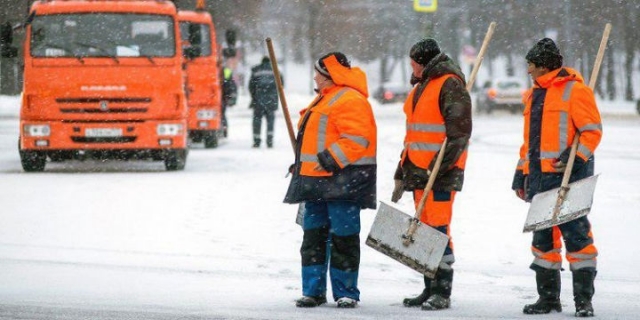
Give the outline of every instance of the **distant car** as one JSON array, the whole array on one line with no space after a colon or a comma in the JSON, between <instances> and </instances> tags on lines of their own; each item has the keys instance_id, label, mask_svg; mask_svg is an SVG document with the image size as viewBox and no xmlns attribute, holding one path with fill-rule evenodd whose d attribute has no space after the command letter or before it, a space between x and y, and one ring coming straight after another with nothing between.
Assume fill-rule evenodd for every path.
<instances>
[{"instance_id":1,"label":"distant car","mask_svg":"<svg viewBox=\"0 0 640 320\"><path fill-rule=\"evenodd\" d=\"M410 84L396 83L385 83L374 93L374 98L382 104L398 102L404 102L406 99L411 88Z\"/></svg>"},{"instance_id":2,"label":"distant car","mask_svg":"<svg viewBox=\"0 0 640 320\"><path fill-rule=\"evenodd\" d=\"M489 114L498 109L510 111L512 113L522 112L524 108L522 101L522 96L526 90L524 82L516 78L505 78L501 79L494 79L485 82L482 88L479 92L476 101L476 109L478 113L485 113Z\"/></svg>"}]
</instances>

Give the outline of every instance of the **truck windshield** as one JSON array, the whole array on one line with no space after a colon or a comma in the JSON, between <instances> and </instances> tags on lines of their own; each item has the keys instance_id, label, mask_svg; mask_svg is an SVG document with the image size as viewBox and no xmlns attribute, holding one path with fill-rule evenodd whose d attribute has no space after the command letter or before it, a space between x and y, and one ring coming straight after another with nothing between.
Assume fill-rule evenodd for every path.
<instances>
[{"instance_id":1,"label":"truck windshield","mask_svg":"<svg viewBox=\"0 0 640 320\"><path fill-rule=\"evenodd\" d=\"M33 57L106 57L112 58L123 57L171 57L175 55L176 49L174 34L174 25L172 17L163 15L98 13L91 13L87 14L63 14L35 16L31 26L31 33L30 52Z\"/></svg>"},{"instance_id":2,"label":"truck windshield","mask_svg":"<svg viewBox=\"0 0 640 320\"><path fill-rule=\"evenodd\" d=\"M208 25L188 22L180 22L180 28L181 40L186 41L192 47L199 48L199 56L203 57L212 55L211 44L211 40L210 29Z\"/></svg>"}]
</instances>

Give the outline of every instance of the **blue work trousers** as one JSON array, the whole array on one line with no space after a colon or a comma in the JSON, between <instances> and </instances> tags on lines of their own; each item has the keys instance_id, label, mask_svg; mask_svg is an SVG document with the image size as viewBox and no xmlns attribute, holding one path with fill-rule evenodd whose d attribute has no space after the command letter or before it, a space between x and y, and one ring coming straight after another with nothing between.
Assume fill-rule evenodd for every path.
<instances>
[{"instance_id":1,"label":"blue work trousers","mask_svg":"<svg viewBox=\"0 0 640 320\"><path fill-rule=\"evenodd\" d=\"M360 207L355 201L313 201L304 203L305 209L303 221L304 239L301 247L302 269L302 283L303 295L312 297L325 296L326 292L327 269L329 268L334 301L344 296L359 301L359 292L357 285L360 257L360 242L359 235L361 227L360 222Z\"/></svg>"}]
</instances>

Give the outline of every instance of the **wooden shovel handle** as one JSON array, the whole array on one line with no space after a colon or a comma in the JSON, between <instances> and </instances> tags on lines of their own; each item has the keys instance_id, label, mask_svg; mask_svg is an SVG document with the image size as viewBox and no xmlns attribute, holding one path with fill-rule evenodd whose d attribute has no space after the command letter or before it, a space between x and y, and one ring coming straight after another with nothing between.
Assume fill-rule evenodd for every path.
<instances>
[{"instance_id":1,"label":"wooden shovel handle","mask_svg":"<svg viewBox=\"0 0 640 320\"><path fill-rule=\"evenodd\" d=\"M406 233L402 236L404 245L407 246L413 241L413 235L417 228L419 221L420 215L423 209L427 199L428 195L432 188L441 165L444 156L445 150L447 143L447 137L442 144L435 162L433 170L430 174L417 208L414 217L411 222L409 228Z\"/></svg>"},{"instance_id":2,"label":"wooden shovel handle","mask_svg":"<svg viewBox=\"0 0 640 320\"><path fill-rule=\"evenodd\" d=\"M429 176L427 183L423 191L423 193L417 208L414 218L419 219L420 215L424 208L427 198L428 193L430 192L434 184L442 162L444 155L447 143L446 137L445 140L442 144L435 162L434 167L432 171Z\"/></svg>"},{"instance_id":3,"label":"wooden shovel handle","mask_svg":"<svg viewBox=\"0 0 640 320\"><path fill-rule=\"evenodd\" d=\"M491 22L489 26L481 47L475 60L473 68L468 80L466 88L468 92L471 90L475 81L479 68L480 67L490 40L491 39L496 27L496 22Z\"/></svg>"},{"instance_id":4,"label":"wooden shovel handle","mask_svg":"<svg viewBox=\"0 0 640 320\"><path fill-rule=\"evenodd\" d=\"M275 79L282 108L290 139L294 154L295 155L296 144L296 140L294 132L293 127L284 93L282 81L280 75L277 64L275 53L273 47L271 38L266 38L265 40L267 45L270 58L271 64Z\"/></svg>"}]
</instances>

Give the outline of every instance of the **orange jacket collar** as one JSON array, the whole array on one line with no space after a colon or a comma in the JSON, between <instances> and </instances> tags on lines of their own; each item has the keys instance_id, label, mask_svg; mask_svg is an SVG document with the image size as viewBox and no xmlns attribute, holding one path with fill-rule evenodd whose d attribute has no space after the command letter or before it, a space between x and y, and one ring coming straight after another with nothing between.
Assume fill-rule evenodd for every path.
<instances>
[{"instance_id":1,"label":"orange jacket collar","mask_svg":"<svg viewBox=\"0 0 640 320\"><path fill-rule=\"evenodd\" d=\"M584 82L582 75L574 69L567 67L562 67L557 69L553 70L548 73L537 78L534 83L534 87L548 88L554 85L560 84L569 81L573 81ZM559 75L563 69L569 75Z\"/></svg>"}]
</instances>

